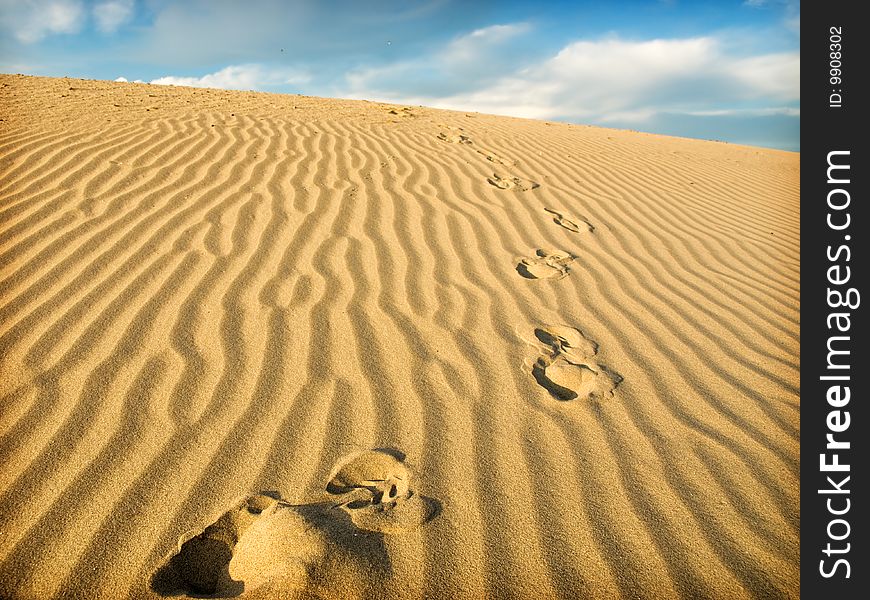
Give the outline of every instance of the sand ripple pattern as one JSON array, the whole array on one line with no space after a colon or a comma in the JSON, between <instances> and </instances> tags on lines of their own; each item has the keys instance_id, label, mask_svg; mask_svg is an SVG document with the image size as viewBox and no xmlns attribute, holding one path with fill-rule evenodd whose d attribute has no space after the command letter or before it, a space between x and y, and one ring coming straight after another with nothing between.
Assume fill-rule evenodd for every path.
<instances>
[{"instance_id":1,"label":"sand ripple pattern","mask_svg":"<svg viewBox=\"0 0 870 600\"><path fill-rule=\"evenodd\" d=\"M2 75L0 84L0 417L0 597L13 599L160 598L170 590L266 598L797 598L799 593L799 279L798 156L790 153L561 124L352 101ZM182 547L182 587L157 577Z\"/></svg>"}]
</instances>

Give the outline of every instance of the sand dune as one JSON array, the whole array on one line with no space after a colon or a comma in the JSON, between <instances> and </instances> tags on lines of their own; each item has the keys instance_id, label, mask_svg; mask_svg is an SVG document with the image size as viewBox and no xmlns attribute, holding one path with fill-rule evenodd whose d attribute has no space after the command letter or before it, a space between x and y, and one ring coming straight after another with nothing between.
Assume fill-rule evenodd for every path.
<instances>
[{"instance_id":1,"label":"sand dune","mask_svg":"<svg viewBox=\"0 0 870 600\"><path fill-rule=\"evenodd\" d=\"M799 157L793 153L606 129L374 103L252 93L3 75L0 83L0 597L118 599L207 594L261 598L781 598L799 596Z\"/></svg>"}]
</instances>

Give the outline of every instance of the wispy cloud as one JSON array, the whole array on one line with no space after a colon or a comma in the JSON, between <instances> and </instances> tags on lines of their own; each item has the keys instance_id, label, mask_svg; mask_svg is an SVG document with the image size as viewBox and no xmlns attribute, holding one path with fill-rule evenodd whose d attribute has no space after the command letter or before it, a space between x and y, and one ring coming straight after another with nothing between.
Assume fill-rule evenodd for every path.
<instances>
[{"instance_id":1,"label":"wispy cloud","mask_svg":"<svg viewBox=\"0 0 870 600\"><path fill-rule=\"evenodd\" d=\"M785 17L783 22L787 29L797 33L800 33L800 0L744 0L743 5L755 9L767 9L775 7L784 8Z\"/></svg>"},{"instance_id":2,"label":"wispy cloud","mask_svg":"<svg viewBox=\"0 0 870 600\"><path fill-rule=\"evenodd\" d=\"M792 107L768 107L770 108L748 109L730 109L708 110L688 111L686 114L693 116L710 116L719 117L723 116L760 117L778 115L792 117L800 117L800 109Z\"/></svg>"},{"instance_id":3,"label":"wispy cloud","mask_svg":"<svg viewBox=\"0 0 870 600\"><path fill-rule=\"evenodd\" d=\"M488 48L496 47L530 30L527 23L513 23L511 24L497 24L475 30L468 34L460 36L450 42L440 54L438 58L448 64L458 65L471 61L480 61L480 53Z\"/></svg>"},{"instance_id":4,"label":"wispy cloud","mask_svg":"<svg viewBox=\"0 0 870 600\"><path fill-rule=\"evenodd\" d=\"M51 34L71 34L80 31L85 21L85 12L83 4L80 0L1 0L0 5L0 16L4 29L10 30L16 39L23 43L30 44L41 40Z\"/></svg>"},{"instance_id":5,"label":"wispy cloud","mask_svg":"<svg viewBox=\"0 0 870 600\"><path fill-rule=\"evenodd\" d=\"M515 69L520 57L520 48L511 45L532 30L528 23L516 23L491 25L457 36L441 47L427 54L373 67L363 67L352 69L345 74L345 84L334 92L353 98L366 98L372 95L388 96L401 90L407 94L411 91L426 98L436 93L446 94L497 81L505 72Z\"/></svg>"},{"instance_id":6,"label":"wispy cloud","mask_svg":"<svg viewBox=\"0 0 870 600\"><path fill-rule=\"evenodd\" d=\"M104 33L111 33L115 31L122 25L128 22L132 18L134 10L134 4L133 0L109 0L97 3L93 7L93 15L98 29Z\"/></svg>"}]
</instances>

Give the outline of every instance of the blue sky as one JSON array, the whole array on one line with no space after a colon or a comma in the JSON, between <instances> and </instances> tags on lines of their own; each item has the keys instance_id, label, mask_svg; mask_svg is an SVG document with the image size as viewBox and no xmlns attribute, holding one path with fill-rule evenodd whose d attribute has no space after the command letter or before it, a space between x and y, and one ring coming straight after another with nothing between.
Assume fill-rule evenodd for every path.
<instances>
[{"instance_id":1,"label":"blue sky","mask_svg":"<svg viewBox=\"0 0 870 600\"><path fill-rule=\"evenodd\" d=\"M799 76L800 8L798 0L753 0L713 1L659 0L609 2L461 1L353 1L337 2L258 0L0 0L0 72L178 84L366 99L582 123L794 150L799 150Z\"/></svg>"}]
</instances>

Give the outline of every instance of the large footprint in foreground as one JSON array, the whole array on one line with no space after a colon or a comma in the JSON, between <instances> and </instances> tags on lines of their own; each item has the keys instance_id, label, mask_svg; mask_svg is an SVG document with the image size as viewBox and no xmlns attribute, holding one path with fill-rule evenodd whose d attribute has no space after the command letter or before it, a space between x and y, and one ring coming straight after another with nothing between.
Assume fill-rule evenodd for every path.
<instances>
[{"instance_id":1,"label":"large footprint in foreground","mask_svg":"<svg viewBox=\"0 0 870 600\"><path fill-rule=\"evenodd\" d=\"M570 271L568 265L577 258L567 252L538 249L533 257L522 258L517 265L516 270L523 277L529 279L561 279L568 275Z\"/></svg>"},{"instance_id":2,"label":"large footprint in foreground","mask_svg":"<svg viewBox=\"0 0 870 600\"><path fill-rule=\"evenodd\" d=\"M244 578L238 573L231 573L231 565L237 554L237 546L251 527L259 521L267 520L275 514L280 501L268 495L258 494L247 498L231 508L201 532L180 544L178 551L158 573L151 585L160 591L182 590L194 594L206 594L237 595L245 590Z\"/></svg>"},{"instance_id":3,"label":"large footprint in foreground","mask_svg":"<svg viewBox=\"0 0 870 600\"><path fill-rule=\"evenodd\" d=\"M276 493L252 495L236 504L200 533L181 542L176 553L170 557L152 578L151 588L164 595L184 593L198 597L234 597L262 586L284 597L306 590L311 591L321 582L339 579L354 570L375 575L389 565L383 535L400 533L417 528L436 516L440 505L436 500L418 494L412 487L412 478L400 452L376 449L353 454L338 461L320 501L306 504L291 504L276 497Z\"/></svg>"},{"instance_id":4,"label":"large footprint in foreground","mask_svg":"<svg viewBox=\"0 0 870 600\"><path fill-rule=\"evenodd\" d=\"M550 326L536 329L535 336L545 347L544 353L537 359L532 367L532 374L538 384L547 390L556 400L565 401L577 399L594 399L612 396L616 388L622 380L622 376L597 362L594 358L597 353L598 345L584 336L582 332L576 329L564 326Z\"/></svg>"}]
</instances>

